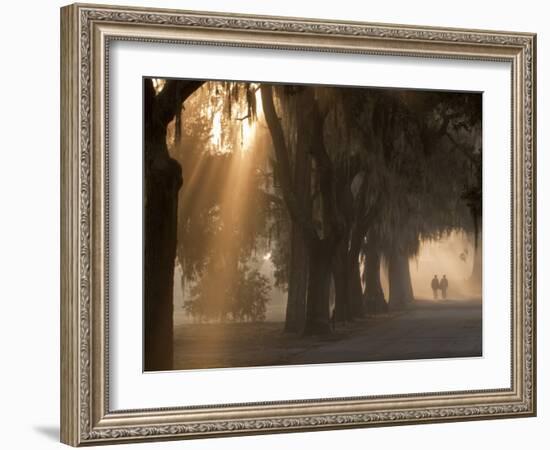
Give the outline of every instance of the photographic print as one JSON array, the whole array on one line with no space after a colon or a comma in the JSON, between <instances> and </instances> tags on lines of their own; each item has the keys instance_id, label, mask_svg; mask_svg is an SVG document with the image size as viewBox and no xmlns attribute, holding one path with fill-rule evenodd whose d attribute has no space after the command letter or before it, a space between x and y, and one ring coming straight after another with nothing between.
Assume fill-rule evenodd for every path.
<instances>
[{"instance_id":1,"label":"photographic print","mask_svg":"<svg viewBox=\"0 0 550 450\"><path fill-rule=\"evenodd\" d=\"M210 80L169 79L148 77L144 78L144 205L146 209L144 241L144 358L146 371L402 360L482 356L482 93Z\"/></svg>"},{"instance_id":2,"label":"photographic print","mask_svg":"<svg viewBox=\"0 0 550 450\"><path fill-rule=\"evenodd\" d=\"M61 311L60 344L61 442L75 446L536 416L536 35L532 33L186 11L75 4L61 8Z\"/></svg>"}]
</instances>

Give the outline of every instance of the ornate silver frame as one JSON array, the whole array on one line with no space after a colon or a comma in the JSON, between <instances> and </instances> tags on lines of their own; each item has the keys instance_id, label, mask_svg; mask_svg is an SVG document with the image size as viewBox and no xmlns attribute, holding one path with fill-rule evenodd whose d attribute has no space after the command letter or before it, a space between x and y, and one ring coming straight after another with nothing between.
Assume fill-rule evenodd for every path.
<instances>
[{"instance_id":1,"label":"ornate silver frame","mask_svg":"<svg viewBox=\"0 0 550 450\"><path fill-rule=\"evenodd\" d=\"M535 34L314 20L75 4L61 9L61 187L61 441L74 446L151 440L206 437L465 420L529 416L536 415L535 263L536 259L535 129L536 39ZM107 135L106 84L109 42L116 40L201 43L214 45L445 58L508 61L512 67L512 194L512 383L509 389L299 401L153 410L110 411L108 395L108 303L105 295L108 278L105 262L108 250L106 236L106 182Z\"/></svg>"}]
</instances>

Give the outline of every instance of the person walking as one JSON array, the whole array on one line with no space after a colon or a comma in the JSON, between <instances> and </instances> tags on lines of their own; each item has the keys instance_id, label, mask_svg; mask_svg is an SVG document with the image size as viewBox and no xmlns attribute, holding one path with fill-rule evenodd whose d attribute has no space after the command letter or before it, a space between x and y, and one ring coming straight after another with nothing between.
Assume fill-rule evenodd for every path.
<instances>
[{"instance_id":1,"label":"person walking","mask_svg":"<svg viewBox=\"0 0 550 450\"><path fill-rule=\"evenodd\" d=\"M444 301L447 297L447 292L448 286L449 284L445 274L444 274L442 278L439 283L440 288L442 293L442 299L444 299Z\"/></svg>"},{"instance_id":2,"label":"person walking","mask_svg":"<svg viewBox=\"0 0 550 450\"><path fill-rule=\"evenodd\" d=\"M431 286L433 293L434 300L437 300L438 298L438 291L440 288L440 284L436 274L434 277L431 282Z\"/></svg>"}]
</instances>

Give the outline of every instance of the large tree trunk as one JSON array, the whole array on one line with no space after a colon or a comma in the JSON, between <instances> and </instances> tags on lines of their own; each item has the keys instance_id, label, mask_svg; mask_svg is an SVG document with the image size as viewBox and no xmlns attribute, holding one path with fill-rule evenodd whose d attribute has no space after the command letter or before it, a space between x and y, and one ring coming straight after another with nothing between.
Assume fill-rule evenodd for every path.
<instances>
[{"instance_id":1,"label":"large tree trunk","mask_svg":"<svg viewBox=\"0 0 550 450\"><path fill-rule=\"evenodd\" d=\"M404 253L394 249L390 255L389 260L389 307L393 309L399 309L404 307L414 299L410 275L409 260L408 256Z\"/></svg>"},{"instance_id":2,"label":"large tree trunk","mask_svg":"<svg viewBox=\"0 0 550 450\"><path fill-rule=\"evenodd\" d=\"M319 179L319 189L321 194L323 211L322 238L320 237L310 208L303 208L296 191L296 187L292 179L288 148L283 130L274 105L272 86L261 83L261 90L264 115L271 134L277 165L277 171L283 196L293 224L300 228L309 256L309 268L305 334L330 333L329 316L329 294L332 275L334 252L339 236L338 212L334 192L334 170L324 144L323 133L324 116L320 112L311 88L303 88L304 104L311 106L311 114L308 118L309 142L307 150L315 161Z\"/></svg>"},{"instance_id":3,"label":"large tree trunk","mask_svg":"<svg viewBox=\"0 0 550 450\"><path fill-rule=\"evenodd\" d=\"M331 332L330 323L329 298L332 273L333 244L324 241L320 241L310 247L309 268L309 278L307 299L306 320L306 326L304 332L307 335L320 334L327 334Z\"/></svg>"},{"instance_id":4,"label":"large tree trunk","mask_svg":"<svg viewBox=\"0 0 550 450\"><path fill-rule=\"evenodd\" d=\"M359 265L359 256L364 236L364 231L363 227L356 225L352 232L350 248L348 255L348 290L350 297L350 312L352 317L364 317L366 312L362 292Z\"/></svg>"},{"instance_id":5,"label":"large tree trunk","mask_svg":"<svg viewBox=\"0 0 550 450\"><path fill-rule=\"evenodd\" d=\"M291 255L289 279L288 295L285 324L285 331L298 333L302 333L305 325L306 307L306 298L308 285L309 265L309 257L300 228L292 223L291 236Z\"/></svg>"},{"instance_id":6,"label":"large tree trunk","mask_svg":"<svg viewBox=\"0 0 550 450\"><path fill-rule=\"evenodd\" d=\"M180 109L182 102L203 83L168 81L160 95L156 95L151 80L147 78L144 82L144 172L145 176L144 211L144 371L173 369L173 285L177 238L177 214L178 192L182 184L181 166L169 156L166 144L166 127Z\"/></svg>"},{"instance_id":7,"label":"large tree trunk","mask_svg":"<svg viewBox=\"0 0 550 450\"><path fill-rule=\"evenodd\" d=\"M333 274L335 285L335 320L339 322L344 322L351 319L351 309L349 289L349 261L347 244L347 240L342 240L338 246L334 260Z\"/></svg>"},{"instance_id":8,"label":"large tree trunk","mask_svg":"<svg viewBox=\"0 0 550 450\"><path fill-rule=\"evenodd\" d=\"M285 325L285 331L302 333L305 327L306 309L306 299L308 283L309 263L308 253L302 227L295 222L291 223L291 254L288 295ZM294 154L294 176L293 183L296 194L297 204L305 211L310 211L311 177L311 159L306 149L308 144L305 140L305 134L302 129L306 125L302 115L297 113L298 129L296 148Z\"/></svg>"},{"instance_id":9,"label":"large tree trunk","mask_svg":"<svg viewBox=\"0 0 550 450\"><path fill-rule=\"evenodd\" d=\"M351 232L351 242L347 239L343 239L339 242L334 260L334 265L333 270L335 282L336 294L336 321L351 321L356 317L363 317L365 312L362 295L360 274L358 257L359 257L361 238L356 230Z\"/></svg>"},{"instance_id":10,"label":"large tree trunk","mask_svg":"<svg viewBox=\"0 0 550 450\"><path fill-rule=\"evenodd\" d=\"M164 370L171 369L173 365L173 277L177 238L177 205L178 191L182 183L180 165L161 150L164 141L158 142L146 135L145 140L145 154L151 157L150 164L146 164L145 175L145 237L144 260L144 295L145 317L144 344L145 370Z\"/></svg>"},{"instance_id":11,"label":"large tree trunk","mask_svg":"<svg viewBox=\"0 0 550 450\"><path fill-rule=\"evenodd\" d=\"M336 287L336 319L340 321L351 321L355 318L364 317L367 312L361 285L361 276L359 268L359 256L363 239L363 235L361 230L356 229L352 232L351 241L343 240L339 244L335 261L336 262L334 272Z\"/></svg>"},{"instance_id":12,"label":"large tree trunk","mask_svg":"<svg viewBox=\"0 0 550 450\"><path fill-rule=\"evenodd\" d=\"M367 313L372 314L377 314L387 312L387 305L385 301L384 294L380 278L380 251L376 236L371 232L369 234L367 243L364 247L365 257L365 270L364 274L365 286L365 290L364 294Z\"/></svg>"}]
</instances>

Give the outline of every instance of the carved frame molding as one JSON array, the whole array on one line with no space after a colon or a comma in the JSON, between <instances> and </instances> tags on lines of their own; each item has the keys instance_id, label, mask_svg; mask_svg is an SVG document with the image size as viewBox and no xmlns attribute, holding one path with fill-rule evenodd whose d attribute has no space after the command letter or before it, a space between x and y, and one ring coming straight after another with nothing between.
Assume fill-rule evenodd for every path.
<instances>
[{"instance_id":1,"label":"carved frame molding","mask_svg":"<svg viewBox=\"0 0 550 450\"><path fill-rule=\"evenodd\" d=\"M61 429L62 441L73 446L134 441L314 430L335 428L529 416L536 414L535 261L536 210L535 133L536 38L534 34L330 21L88 5L65 6L61 11L62 105L61 164L62 168L61 329ZM110 411L108 404L108 279L107 256L108 198L107 194L108 122L107 100L109 44L113 40L128 40L318 51L413 56L417 57L509 61L512 68L512 194L512 385L510 389L297 401L133 411Z\"/></svg>"}]
</instances>

